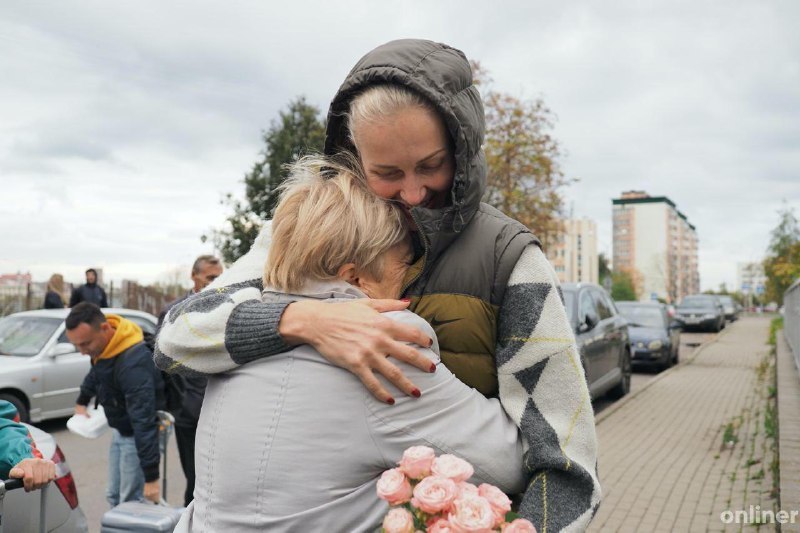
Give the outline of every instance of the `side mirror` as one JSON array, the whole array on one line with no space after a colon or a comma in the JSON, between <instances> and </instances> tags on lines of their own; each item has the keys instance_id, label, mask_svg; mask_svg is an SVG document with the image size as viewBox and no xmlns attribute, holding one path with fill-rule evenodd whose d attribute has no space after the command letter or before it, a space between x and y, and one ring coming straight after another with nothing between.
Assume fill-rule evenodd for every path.
<instances>
[{"instance_id":1,"label":"side mirror","mask_svg":"<svg viewBox=\"0 0 800 533\"><path fill-rule=\"evenodd\" d=\"M70 343L66 343L62 342L57 344L51 348L48 355L52 357L73 353L76 353L77 351L74 345Z\"/></svg>"}]
</instances>

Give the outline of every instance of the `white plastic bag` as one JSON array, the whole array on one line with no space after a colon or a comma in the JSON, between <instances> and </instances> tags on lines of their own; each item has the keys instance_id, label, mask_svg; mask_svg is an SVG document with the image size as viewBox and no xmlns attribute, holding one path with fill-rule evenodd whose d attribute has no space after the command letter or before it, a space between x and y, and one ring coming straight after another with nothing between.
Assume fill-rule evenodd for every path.
<instances>
[{"instance_id":1,"label":"white plastic bag","mask_svg":"<svg viewBox=\"0 0 800 533\"><path fill-rule=\"evenodd\" d=\"M98 406L96 409L92 407L87 408L88 417L81 415L74 415L67 421L66 425L69 431L85 438L95 439L103 435L109 428L102 406Z\"/></svg>"}]
</instances>

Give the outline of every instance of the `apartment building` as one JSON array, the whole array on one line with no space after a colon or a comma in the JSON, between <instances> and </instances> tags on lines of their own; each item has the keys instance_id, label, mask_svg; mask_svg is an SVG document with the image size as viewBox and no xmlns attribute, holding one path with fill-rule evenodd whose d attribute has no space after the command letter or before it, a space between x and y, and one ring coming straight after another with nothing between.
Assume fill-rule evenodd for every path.
<instances>
[{"instance_id":1,"label":"apartment building","mask_svg":"<svg viewBox=\"0 0 800 533\"><path fill-rule=\"evenodd\" d=\"M547 251L547 255L553 266L561 282L585 282L598 283L597 227L594 221L585 218L583 219L569 219L562 221L564 230L558 241Z\"/></svg>"},{"instance_id":2,"label":"apartment building","mask_svg":"<svg viewBox=\"0 0 800 533\"><path fill-rule=\"evenodd\" d=\"M696 229L668 197L652 197L643 191L626 191L620 197L612 200L613 230L613 269L623 270L631 274L639 298L643 300L663 299L670 303L679 301L686 295L700 292L698 261L698 241Z\"/></svg>"},{"instance_id":3,"label":"apartment building","mask_svg":"<svg viewBox=\"0 0 800 533\"><path fill-rule=\"evenodd\" d=\"M760 295L764 293L766 287L767 279L765 275L762 262L747 262L745 263L738 263L737 268L737 286L734 288L746 295L751 295L753 294Z\"/></svg>"}]
</instances>

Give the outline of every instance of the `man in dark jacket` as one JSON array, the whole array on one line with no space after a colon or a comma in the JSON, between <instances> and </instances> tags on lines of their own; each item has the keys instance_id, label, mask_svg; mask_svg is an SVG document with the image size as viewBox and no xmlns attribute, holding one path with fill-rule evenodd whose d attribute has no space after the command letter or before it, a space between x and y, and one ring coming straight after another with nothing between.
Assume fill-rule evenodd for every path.
<instances>
[{"instance_id":1,"label":"man in dark jacket","mask_svg":"<svg viewBox=\"0 0 800 533\"><path fill-rule=\"evenodd\" d=\"M107 498L112 508L121 502L146 498L154 502L160 501L158 422L156 414L157 392L160 382L160 376L154 365L151 352L144 343L142 330L131 321L115 315L104 316L99 307L84 301L74 307L66 319L67 337L82 353L91 357L92 368L84 380L75 408L76 414L87 415L86 407L95 395L104 410L113 435L109 457L109 469Z\"/></svg>"},{"instance_id":2,"label":"man in dark jacket","mask_svg":"<svg viewBox=\"0 0 800 533\"><path fill-rule=\"evenodd\" d=\"M108 303L106 294L103 288L97 284L97 273L95 269L91 268L85 271L86 279L86 284L80 286L73 290L70 300L69 307L73 307L82 302L87 302L92 303L100 307L108 307Z\"/></svg>"},{"instance_id":3,"label":"man in dark jacket","mask_svg":"<svg viewBox=\"0 0 800 533\"><path fill-rule=\"evenodd\" d=\"M201 375L191 376L181 376L173 375L171 379L182 379L184 388L182 406L180 411L175 414L175 431L180 460L187 481L186 486L184 505L188 506L193 498L195 479L194 450L197 427L207 382L207 377ZM201 255L195 261L192 268L191 276L194 286L190 292L170 303L165 307L159 316L158 327L160 327L170 309L178 305L191 295L201 291L222 274L223 268L219 259L211 255Z\"/></svg>"}]
</instances>

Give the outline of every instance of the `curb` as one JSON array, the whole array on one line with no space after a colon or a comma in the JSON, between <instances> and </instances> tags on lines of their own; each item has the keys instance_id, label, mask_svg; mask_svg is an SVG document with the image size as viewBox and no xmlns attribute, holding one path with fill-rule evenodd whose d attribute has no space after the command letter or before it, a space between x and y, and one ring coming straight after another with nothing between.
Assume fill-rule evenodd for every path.
<instances>
[{"instance_id":1,"label":"curb","mask_svg":"<svg viewBox=\"0 0 800 533\"><path fill-rule=\"evenodd\" d=\"M725 329L704 342L698 347L688 359L681 360L679 364L660 372L658 376L651 380L640 389L635 392L630 393L621 399L616 401L610 406L602 411L600 414L595 416L595 425L597 426L603 421L653 385L684 366L689 365L710 345L718 340L729 332L729 327L727 324Z\"/></svg>"}]
</instances>

